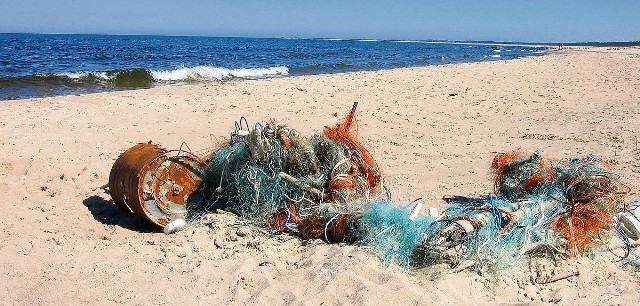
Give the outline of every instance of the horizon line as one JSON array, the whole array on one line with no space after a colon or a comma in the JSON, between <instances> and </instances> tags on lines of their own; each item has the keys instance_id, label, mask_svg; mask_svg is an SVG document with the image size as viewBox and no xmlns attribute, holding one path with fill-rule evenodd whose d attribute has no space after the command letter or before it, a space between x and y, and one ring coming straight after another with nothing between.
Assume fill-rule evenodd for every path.
<instances>
[{"instance_id":1,"label":"horizon line","mask_svg":"<svg viewBox=\"0 0 640 306\"><path fill-rule=\"evenodd\" d=\"M151 34L129 33L88 33L66 32L0 32L0 34L16 34L39 35L92 35L115 36L153 36L176 37L192 37L215 38L237 38L260 39L290 39L313 40L357 41L382 42L424 43L449 43L472 44L507 44L511 45L520 44L525 45L554 46L560 43L566 44L587 45L595 44L595 46L599 45L616 44L623 44L631 46L640 46L640 40L618 41L576 41L554 42L521 41L505 40L458 40L436 39L395 39L359 38L323 37L298 37L276 36L271 37L267 36L248 36L220 35L188 34Z\"/></svg>"}]
</instances>

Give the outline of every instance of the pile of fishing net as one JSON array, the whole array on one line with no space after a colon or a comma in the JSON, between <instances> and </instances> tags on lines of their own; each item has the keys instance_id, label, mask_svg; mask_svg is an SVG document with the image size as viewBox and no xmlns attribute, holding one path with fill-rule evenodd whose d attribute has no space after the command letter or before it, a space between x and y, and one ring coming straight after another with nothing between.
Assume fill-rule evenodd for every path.
<instances>
[{"instance_id":1,"label":"pile of fishing net","mask_svg":"<svg viewBox=\"0 0 640 306\"><path fill-rule=\"evenodd\" d=\"M620 213L633 208L633 202L626 203L625 196L629 190L616 173L612 172L608 163L592 156L579 159L553 160L544 159L536 152L529 155L519 151L496 155L493 164L495 188L494 193L482 198L452 197L444 198L449 204L444 213L436 217L423 216L412 220L410 212L406 208L404 213L387 205L372 205L365 212L363 222L369 225L369 231L363 235L362 241L366 241L384 253L384 258L394 258L396 262L408 267L423 267L445 262L454 267L463 261L471 261L477 269L497 269L518 264L532 256L542 254L558 259L593 254L608 250L622 258L629 256L631 251L630 237L637 239L633 234L634 227L625 227L618 219Z\"/></svg>"},{"instance_id":2,"label":"pile of fishing net","mask_svg":"<svg viewBox=\"0 0 640 306\"><path fill-rule=\"evenodd\" d=\"M244 118L240 120L231 134L230 141L213 152L209 159L207 171L195 203L189 207L196 215L200 212L220 208L232 210L256 224L300 236L305 239L333 237L329 241L340 242L350 240L345 236L331 233L325 229L327 222L339 215L348 215L360 209L361 203L365 203L376 197L390 197L389 190L385 185L377 163L355 134L356 126L355 115L356 103L342 122L332 127L326 127L323 134L304 136L285 125L272 122L255 124L251 129ZM349 222L346 217L336 222Z\"/></svg>"},{"instance_id":3,"label":"pile of fishing net","mask_svg":"<svg viewBox=\"0 0 640 306\"><path fill-rule=\"evenodd\" d=\"M529 155L519 151L500 154L493 161L494 191L484 198L445 197L449 205L441 215L420 215L421 200L403 205L391 202L391 193L384 181L377 163L356 135L355 106L342 122L332 127L326 127L323 133L307 136L301 135L286 125L273 122L257 123L251 128L243 118L238 122L228 141L210 155L203 184L188 206L192 218L215 209L232 210L257 225L308 239L319 239L334 243L353 243L370 247L378 252L385 262L394 262L405 267L424 267L445 262L453 266L463 261L472 261L477 268L514 265L534 254L543 253L562 258L590 254L607 248L609 239L616 236L622 243L621 257L629 256L631 247L628 239L632 233L619 223L616 215L630 207L624 202L628 189L605 161L594 157L560 160L548 160L535 153Z\"/></svg>"},{"instance_id":4,"label":"pile of fishing net","mask_svg":"<svg viewBox=\"0 0 640 306\"><path fill-rule=\"evenodd\" d=\"M472 261L477 269L498 268L515 265L532 256L543 254L559 259L597 253L607 249L622 258L629 256L631 249L630 237L637 239L633 234L634 227L625 227L618 219L620 213L633 208L633 202L626 203L625 196L629 190L616 173L612 172L608 163L592 156L579 159L553 160L544 159L536 152L530 155L519 151L496 155L493 164L495 188L494 193L482 198L450 197L444 199L450 204L442 215L435 218L423 217L413 222L389 222L387 228L395 234L387 232L382 235L395 237L398 242L394 245L389 245L388 239L375 242L386 256L395 256L398 262L407 266L422 267L440 263L447 263L454 266L463 261ZM364 238L374 238L378 231L374 230ZM407 220L410 215L406 213L402 220Z\"/></svg>"}]
</instances>

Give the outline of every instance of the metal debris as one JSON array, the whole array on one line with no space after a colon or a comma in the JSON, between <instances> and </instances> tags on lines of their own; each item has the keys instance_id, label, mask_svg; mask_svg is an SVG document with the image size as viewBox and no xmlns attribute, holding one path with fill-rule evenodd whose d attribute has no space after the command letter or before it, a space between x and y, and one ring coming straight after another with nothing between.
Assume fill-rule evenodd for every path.
<instances>
[{"instance_id":1,"label":"metal debris","mask_svg":"<svg viewBox=\"0 0 640 306\"><path fill-rule=\"evenodd\" d=\"M140 143L129 149L118 158L112 168L109 180L109 190L116 205L123 210L130 212L159 226L164 227L171 221L184 218L186 214L186 204L189 196L195 192L201 183L206 163L195 156L181 151L169 151L157 145L149 143Z\"/></svg>"}]
</instances>

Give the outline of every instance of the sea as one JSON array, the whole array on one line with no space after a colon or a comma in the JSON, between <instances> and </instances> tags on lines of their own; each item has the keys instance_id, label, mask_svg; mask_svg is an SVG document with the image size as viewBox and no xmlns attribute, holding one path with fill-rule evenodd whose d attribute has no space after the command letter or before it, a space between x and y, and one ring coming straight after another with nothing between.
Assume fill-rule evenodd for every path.
<instances>
[{"instance_id":1,"label":"sea","mask_svg":"<svg viewBox=\"0 0 640 306\"><path fill-rule=\"evenodd\" d=\"M205 82L223 82L228 80L273 78L361 71L371 71L398 68L513 59L543 54L549 50L545 47L467 43L440 43L427 41L351 39L332 39L328 38L308 39L174 36L50 34L0 34L0 100L8 100L65 95L70 95L166 85Z\"/></svg>"}]
</instances>

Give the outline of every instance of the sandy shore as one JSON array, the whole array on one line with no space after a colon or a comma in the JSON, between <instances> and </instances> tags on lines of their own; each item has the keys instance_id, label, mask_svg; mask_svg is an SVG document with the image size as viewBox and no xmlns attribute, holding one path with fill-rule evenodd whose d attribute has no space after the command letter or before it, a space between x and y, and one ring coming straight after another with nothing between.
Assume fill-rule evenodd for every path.
<instances>
[{"instance_id":1,"label":"sandy shore","mask_svg":"<svg viewBox=\"0 0 640 306\"><path fill-rule=\"evenodd\" d=\"M526 151L538 150L545 156L557 158L594 154L611 161L632 190L629 199L640 198L640 49L611 50L590 48L516 60L277 79L163 87L144 90L0 102L0 192L3 196L0 253L0 304L32 305L73 304L166 304L173 305L260 304L315 305L348 304L469 304L488 303L640 304L640 272L620 267L605 257L572 259L563 264L565 270L578 270L581 275L546 285L533 285L527 272L484 275L438 267L422 271L404 272L395 266L387 267L367 248L300 241L287 235L273 235L245 226L234 215L224 214L213 227L194 227L169 237L119 211L100 187L106 184L112 164L119 155L135 143L152 140L168 148L178 148L184 141L197 153L204 154L229 133L242 114L251 122L272 118L285 122L304 133L315 133L344 115L355 101L359 101L359 133L392 184L398 202L425 196L428 206L444 207L443 195L483 196L492 190L489 167L494 154L519 148ZM237 228L248 228L250 235L236 236Z\"/></svg>"}]
</instances>

